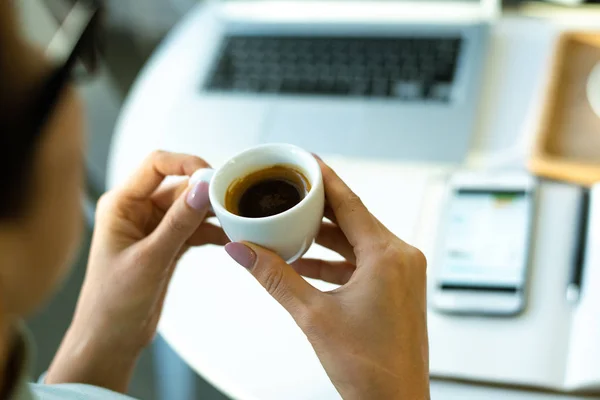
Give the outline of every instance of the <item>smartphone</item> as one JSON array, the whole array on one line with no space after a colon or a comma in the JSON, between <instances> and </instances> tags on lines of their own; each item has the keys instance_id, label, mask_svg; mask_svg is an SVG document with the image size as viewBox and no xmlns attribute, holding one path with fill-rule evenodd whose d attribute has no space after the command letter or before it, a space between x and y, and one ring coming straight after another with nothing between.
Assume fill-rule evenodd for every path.
<instances>
[{"instance_id":1,"label":"smartphone","mask_svg":"<svg viewBox=\"0 0 600 400\"><path fill-rule=\"evenodd\" d=\"M503 315L516 315L524 309L533 218L535 209L535 178L525 173L498 173L465 172L456 174L451 178L446 208L437 242L435 269L435 281L432 299L434 308L446 312L466 314Z\"/></svg>"}]
</instances>

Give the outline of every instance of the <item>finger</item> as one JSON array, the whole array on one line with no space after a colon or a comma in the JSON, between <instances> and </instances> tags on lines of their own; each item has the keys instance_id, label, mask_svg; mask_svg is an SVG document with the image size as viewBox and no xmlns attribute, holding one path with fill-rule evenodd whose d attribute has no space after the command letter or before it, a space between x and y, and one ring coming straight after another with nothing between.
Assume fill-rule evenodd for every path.
<instances>
[{"instance_id":1,"label":"finger","mask_svg":"<svg viewBox=\"0 0 600 400\"><path fill-rule=\"evenodd\" d=\"M316 259L301 259L292 264L292 266L299 274L308 278L318 279L330 283L342 285L346 284L350 279L356 268L355 266L348 262L333 262Z\"/></svg>"},{"instance_id":2,"label":"finger","mask_svg":"<svg viewBox=\"0 0 600 400\"><path fill-rule=\"evenodd\" d=\"M185 192L188 187L188 182L186 179L184 182L167 184L168 185L160 185L158 189L152 194L151 199L155 207L164 212L168 211L168 210L177 199ZM206 217L214 217L214 212L210 209Z\"/></svg>"},{"instance_id":3,"label":"finger","mask_svg":"<svg viewBox=\"0 0 600 400\"><path fill-rule=\"evenodd\" d=\"M332 208L328 205L330 204L326 204L325 207L324 212L324 216L333 223L337 225L338 225L337 218L336 218Z\"/></svg>"},{"instance_id":4,"label":"finger","mask_svg":"<svg viewBox=\"0 0 600 400\"><path fill-rule=\"evenodd\" d=\"M377 232L377 224L375 219L367 209L359 198L339 177L332 169L321 160L318 161L321 167L326 197L329 204L335 216L337 223L348 239L349 243L354 246L373 240L373 238Z\"/></svg>"},{"instance_id":5,"label":"finger","mask_svg":"<svg viewBox=\"0 0 600 400\"><path fill-rule=\"evenodd\" d=\"M208 194L208 183L204 182L200 182L187 191L174 202L156 228L148 238L156 252L156 256L168 260L172 259L197 230L205 218L210 204Z\"/></svg>"},{"instance_id":6,"label":"finger","mask_svg":"<svg viewBox=\"0 0 600 400\"><path fill-rule=\"evenodd\" d=\"M145 159L141 166L129 179L123 187L123 191L128 195L135 198L145 198L150 196L158 187L165 177L170 175L189 176L199 169L210 167L205 161L198 157L190 155L160 151L155 151Z\"/></svg>"},{"instance_id":7,"label":"finger","mask_svg":"<svg viewBox=\"0 0 600 400\"><path fill-rule=\"evenodd\" d=\"M203 222L199 227L190 237L187 242L190 246L199 246L209 244L223 246L231 241L229 239L221 227L207 222Z\"/></svg>"},{"instance_id":8,"label":"finger","mask_svg":"<svg viewBox=\"0 0 600 400\"><path fill-rule=\"evenodd\" d=\"M175 183L160 185L156 191L152 194L151 199L156 208L162 211L167 211L171 206L186 190L188 186L186 180L185 182Z\"/></svg>"},{"instance_id":9,"label":"finger","mask_svg":"<svg viewBox=\"0 0 600 400\"><path fill-rule=\"evenodd\" d=\"M316 239L316 243L333 251L339 254L352 264L356 265L356 258L353 247L351 246L346 237L339 227L333 224L324 222L322 224Z\"/></svg>"},{"instance_id":10,"label":"finger","mask_svg":"<svg viewBox=\"0 0 600 400\"><path fill-rule=\"evenodd\" d=\"M238 263L249 270L252 274L274 299L278 301L292 316L297 322L301 319L303 313L311 302L320 292L308 283L289 265L280 257L272 252L254 244L234 242L226 245L224 250Z\"/></svg>"}]
</instances>

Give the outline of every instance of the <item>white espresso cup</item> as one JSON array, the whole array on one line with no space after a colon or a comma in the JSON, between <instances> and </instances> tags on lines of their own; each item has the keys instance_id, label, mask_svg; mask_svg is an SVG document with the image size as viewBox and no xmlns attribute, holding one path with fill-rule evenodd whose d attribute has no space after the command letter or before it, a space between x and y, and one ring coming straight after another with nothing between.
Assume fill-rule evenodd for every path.
<instances>
[{"instance_id":1,"label":"white espresso cup","mask_svg":"<svg viewBox=\"0 0 600 400\"><path fill-rule=\"evenodd\" d=\"M265 144L247 150L233 157L216 170L204 169L196 171L190 179L190 186L202 180L209 183L209 198L213 210L227 236L234 242L246 241L262 246L275 252L288 262L292 262L303 256L314 241L322 222L324 207L324 189L320 167L313 155L298 147L287 144ZM310 190L297 205L279 214L258 218L250 218L237 215L227 210L225 206L226 192L235 181L252 173L276 165L284 165L293 167L303 173L310 185Z\"/></svg>"}]
</instances>

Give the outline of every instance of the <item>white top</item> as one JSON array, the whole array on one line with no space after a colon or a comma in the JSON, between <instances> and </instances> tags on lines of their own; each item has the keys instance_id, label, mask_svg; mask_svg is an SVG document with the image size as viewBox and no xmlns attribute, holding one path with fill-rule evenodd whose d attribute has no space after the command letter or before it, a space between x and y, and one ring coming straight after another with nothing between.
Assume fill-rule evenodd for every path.
<instances>
[{"instance_id":1,"label":"white top","mask_svg":"<svg viewBox=\"0 0 600 400\"><path fill-rule=\"evenodd\" d=\"M168 342L191 367L229 396L241 399L332 399L339 398L305 337L288 314L272 299L248 273L228 258L222 249L213 247L192 250L181 260L170 287L159 329ZM246 137L214 136L200 125L188 123L194 96L199 87L198 74L201 64L206 64L219 28L210 8L199 6L174 29L141 73L123 109L113 141L108 170L108 187L121 183L150 151L158 148L200 155L217 166L230 156L257 143L253 134ZM538 112L554 35L546 24L533 20L505 20L495 29L488 80L484 93L480 130L471 159L473 164L479 163L481 154L492 151L499 156L487 162L505 164L507 160L518 166L522 164ZM409 242L428 247L421 240L423 233L432 231L432 219L422 219L423 205L436 206L431 183L441 168L431 165L422 166L326 158L363 199L365 203L393 232ZM440 381L432 380L432 398L453 399L553 399L555 395L529 393ZM313 246L312 256L333 257L329 252ZM388 195L382 197L373 187L385 187ZM432 354L432 364L447 366ZM331 284L315 283L319 288L330 288ZM236 118L228 115L228 123Z\"/></svg>"},{"instance_id":2,"label":"white top","mask_svg":"<svg viewBox=\"0 0 600 400\"><path fill-rule=\"evenodd\" d=\"M29 373L29 369L32 356L32 344L30 335L24 325L19 324L20 333L16 341L11 356L11 368L14 368L12 377L14 381L5 383L11 386L5 398L7 400L95 400L135 400L128 396L103 388L85 384L74 383L58 384L43 384L45 373L39 378L39 383L32 383Z\"/></svg>"},{"instance_id":3,"label":"white top","mask_svg":"<svg viewBox=\"0 0 600 400\"><path fill-rule=\"evenodd\" d=\"M57 385L31 384L29 387L30 393L20 393L21 397L14 398L14 400L76 400L136 400L131 397L102 388L89 385L79 384L61 384ZM27 396L34 396L32 397L25 397Z\"/></svg>"}]
</instances>

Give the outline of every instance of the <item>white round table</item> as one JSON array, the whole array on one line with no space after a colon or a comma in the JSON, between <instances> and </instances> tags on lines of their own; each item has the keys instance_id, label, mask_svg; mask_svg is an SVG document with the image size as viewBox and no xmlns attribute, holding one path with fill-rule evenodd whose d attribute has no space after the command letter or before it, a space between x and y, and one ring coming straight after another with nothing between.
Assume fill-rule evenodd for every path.
<instances>
[{"instance_id":1,"label":"white round table","mask_svg":"<svg viewBox=\"0 0 600 400\"><path fill-rule=\"evenodd\" d=\"M237 399L334 399L339 397L305 337L288 314L270 297L248 273L228 258L222 248L207 247L192 250L181 260L170 287L159 329L164 338L193 369L226 394ZM223 134L213 135L211 131L195 124L189 113L199 86L198 73L205 66L221 29L207 6L199 5L172 32L156 52L138 78L123 108L113 140L109 163L107 184L110 188L122 182L152 150L163 149L200 155L216 166L228 157L256 143L255 137L232 137ZM551 395L526 393L432 380L433 398L454 399L506 399L547 399L556 397ZM403 223L393 232L406 237L414 226ZM498 140L479 137L480 147L497 145ZM504 137L499 142L505 144L515 142ZM510 116L521 123L524 115ZM491 119L498 119L502 119L502 113L495 113ZM318 255L328 255L317 249L310 249ZM507 129L506 123L497 129ZM365 203L378 201L372 198ZM223 119L224 124L233 122ZM526 104L532 99L524 98Z\"/></svg>"}]
</instances>

